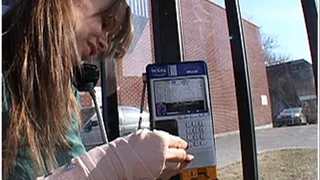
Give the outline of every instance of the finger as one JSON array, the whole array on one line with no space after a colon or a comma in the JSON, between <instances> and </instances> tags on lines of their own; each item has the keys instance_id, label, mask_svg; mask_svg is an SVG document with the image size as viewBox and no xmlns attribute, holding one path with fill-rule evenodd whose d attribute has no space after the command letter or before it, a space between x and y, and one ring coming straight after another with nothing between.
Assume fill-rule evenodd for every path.
<instances>
[{"instance_id":1,"label":"finger","mask_svg":"<svg viewBox=\"0 0 320 180\"><path fill-rule=\"evenodd\" d=\"M167 151L166 155L166 159L167 161L180 162L185 161L185 160L187 156L187 154L185 150L181 149L169 148Z\"/></svg>"},{"instance_id":2,"label":"finger","mask_svg":"<svg viewBox=\"0 0 320 180\"><path fill-rule=\"evenodd\" d=\"M190 162L194 160L194 156L190 154L187 154L186 157L185 162Z\"/></svg>"},{"instance_id":3,"label":"finger","mask_svg":"<svg viewBox=\"0 0 320 180\"><path fill-rule=\"evenodd\" d=\"M170 135L169 142L169 148L174 148L183 149L187 149L188 145L186 141L181 138L177 136L174 136Z\"/></svg>"}]
</instances>

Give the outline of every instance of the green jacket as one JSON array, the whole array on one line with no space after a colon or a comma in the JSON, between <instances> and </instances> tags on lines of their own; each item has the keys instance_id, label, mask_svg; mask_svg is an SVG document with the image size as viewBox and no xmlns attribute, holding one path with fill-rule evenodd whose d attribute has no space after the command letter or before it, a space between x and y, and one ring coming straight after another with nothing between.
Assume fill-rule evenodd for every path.
<instances>
[{"instance_id":1,"label":"green jacket","mask_svg":"<svg viewBox=\"0 0 320 180\"><path fill-rule=\"evenodd\" d=\"M79 128L78 124L78 120L75 119L67 135L66 136L67 140L70 145L71 149L67 151L58 150L56 154L56 159L59 167L65 164L70 160L75 157L79 156L86 152L85 148L81 141ZM34 169L28 147L21 147L18 151L18 153L16 161L16 165L13 171L9 175L8 180L31 180L35 179L34 173ZM3 76L2 79L2 134L5 139L7 129L9 125L10 121L10 107L11 109L10 99L9 95L6 89L6 85ZM75 89L75 95L79 100L79 93ZM42 173L48 173L47 171ZM46 174L41 174L44 175Z\"/></svg>"}]
</instances>

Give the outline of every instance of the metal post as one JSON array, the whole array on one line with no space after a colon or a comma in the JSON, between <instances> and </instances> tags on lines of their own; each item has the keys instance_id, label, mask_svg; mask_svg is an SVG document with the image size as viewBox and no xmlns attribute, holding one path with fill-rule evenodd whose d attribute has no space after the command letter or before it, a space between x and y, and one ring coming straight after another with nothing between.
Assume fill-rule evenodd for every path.
<instances>
[{"instance_id":1,"label":"metal post","mask_svg":"<svg viewBox=\"0 0 320 180\"><path fill-rule=\"evenodd\" d=\"M108 142L107 132L105 128L106 128L103 118L101 117L101 113L100 113L101 111L99 106L98 105L95 94L95 90L93 89L92 88L89 92L92 98L93 98L95 110L96 111L98 120L101 133L100 133L102 138L103 144L109 143Z\"/></svg>"},{"instance_id":2,"label":"metal post","mask_svg":"<svg viewBox=\"0 0 320 180\"><path fill-rule=\"evenodd\" d=\"M176 0L151 0L152 15L153 27L154 47L155 59L156 63L176 63L181 61L179 37L178 19L177 14L176 4L177 6Z\"/></svg>"},{"instance_id":3,"label":"metal post","mask_svg":"<svg viewBox=\"0 0 320 180\"><path fill-rule=\"evenodd\" d=\"M242 21L239 4L239 0L226 0L225 3L230 37L230 41L232 53L233 65L235 81L237 102L239 122L241 145L242 160L243 172L243 176L245 180L255 180L259 179L258 172L256 144L253 113L251 92L250 87L250 82L248 66L244 36L243 32Z\"/></svg>"},{"instance_id":4,"label":"metal post","mask_svg":"<svg viewBox=\"0 0 320 180\"><path fill-rule=\"evenodd\" d=\"M116 64L116 59L104 60L104 58L101 62L101 74L102 96L102 111L103 119L108 138L109 141L113 141L115 139L120 136L119 129L119 120L118 109L117 92L116 71L115 72Z\"/></svg>"},{"instance_id":5,"label":"metal post","mask_svg":"<svg viewBox=\"0 0 320 180\"><path fill-rule=\"evenodd\" d=\"M318 38L318 17L315 0L301 0L302 8L303 9L306 26L311 54L313 69L316 92L316 93L318 97L318 73L317 75L318 69L318 46L317 42Z\"/></svg>"},{"instance_id":6,"label":"metal post","mask_svg":"<svg viewBox=\"0 0 320 180\"><path fill-rule=\"evenodd\" d=\"M179 11L177 11L177 4L176 0L151 0L151 1L153 28L154 46L155 62L159 64L164 63L176 63L181 62L181 51L179 38L181 38L178 23L178 19L177 15L179 15ZM177 176L171 178L171 180L179 180L181 176L177 175Z\"/></svg>"},{"instance_id":7,"label":"metal post","mask_svg":"<svg viewBox=\"0 0 320 180\"><path fill-rule=\"evenodd\" d=\"M145 94L147 86L147 80L146 73L143 73L142 76L142 81L143 85L141 98L140 107L140 114L138 126L138 129L141 129L142 118L143 108L144 110Z\"/></svg>"}]
</instances>

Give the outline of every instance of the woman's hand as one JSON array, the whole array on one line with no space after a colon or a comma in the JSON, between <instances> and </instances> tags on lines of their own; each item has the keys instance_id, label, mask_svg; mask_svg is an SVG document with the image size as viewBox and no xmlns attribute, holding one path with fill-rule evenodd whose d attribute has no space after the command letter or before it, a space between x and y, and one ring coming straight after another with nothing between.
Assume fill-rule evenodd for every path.
<instances>
[{"instance_id":1,"label":"woman's hand","mask_svg":"<svg viewBox=\"0 0 320 180\"><path fill-rule=\"evenodd\" d=\"M168 139L168 145L165 149L164 156L165 154L165 165L161 175L157 178L162 180L166 180L182 171L182 169L188 165L194 158L192 154L187 154L186 150L187 150L188 146L187 142L182 139L182 138L175 136L169 134L162 131L153 131L157 134L163 138Z\"/></svg>"}]
</instances>

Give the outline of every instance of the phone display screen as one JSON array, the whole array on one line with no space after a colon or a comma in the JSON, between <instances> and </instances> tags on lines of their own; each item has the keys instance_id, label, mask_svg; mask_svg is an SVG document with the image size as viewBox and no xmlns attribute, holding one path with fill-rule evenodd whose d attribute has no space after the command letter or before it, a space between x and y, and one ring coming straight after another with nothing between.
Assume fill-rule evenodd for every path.
<instances>
[{"instance_id":1,"label":"phone display screen","mask_svg":"<svg viewBox=\"0 0 320 180\"><path fill-rule=\"evenodd\" d=\"M206 100L205 88L204 79L200 77L198 78L183 78L167 80L160 80L154 81L155 100L156 110L156 116L163 116L180 115L198 113L203 113L208 111Z\"/></svg>"}]
</instances>

